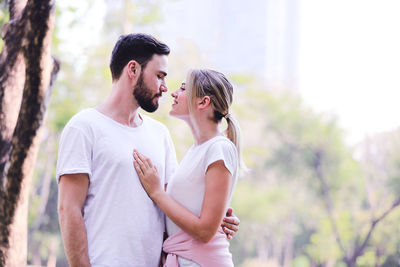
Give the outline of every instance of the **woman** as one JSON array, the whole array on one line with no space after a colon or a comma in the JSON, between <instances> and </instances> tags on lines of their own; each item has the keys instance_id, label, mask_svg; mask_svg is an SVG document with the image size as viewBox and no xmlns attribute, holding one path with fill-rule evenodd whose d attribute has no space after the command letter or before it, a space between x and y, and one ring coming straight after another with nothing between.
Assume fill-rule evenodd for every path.
<instances>
[{"instance_id":1,"label":"woman","mask_svg":"<svg viewBox=\"0 0 400 267\"><path fill-rule=\"evenodd\" d=\"M165 193L160 183L156 168L152 165L151 160L142 155L138 151L134 151L134 165L143 186L150 197L168 217L166 223L169 238L164 242L163 249L168 254L166 266L187 266L233 266L232 257L229 251L229 244L220 226L237 180L240 159L239 154L239 130L229 110L232 100L233 87L223 74L210 70L191 70L188 75L186 82L176 91L171 94L174 99L170 115L183 120L188 124L192 132L195 143L189 150L182 160L178 169L169 183ZM227 122L226 138L219 130L219 124L224 117Z\"/></svg>"}]
</instances>

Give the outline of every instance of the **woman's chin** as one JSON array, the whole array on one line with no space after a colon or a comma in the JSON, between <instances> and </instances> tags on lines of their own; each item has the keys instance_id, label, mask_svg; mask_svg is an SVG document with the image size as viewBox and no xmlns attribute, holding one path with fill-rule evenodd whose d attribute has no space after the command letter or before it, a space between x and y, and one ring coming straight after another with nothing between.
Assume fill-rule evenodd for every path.
<instances>
[{"instance_id":1,"label":"woman's chin","mask_svg":"<svg viewBox=\"0 0 400 267\"><path fill-rule=\"evenodd\" d=\"M190 116L186 114L176 114L172 109L169 113L170 116L172 117L186 121L188 119L189 119Z\"/></svg>"},{"instance_id":2,"label":"woman's chin","mask_svg":"<svg viewBox=\"0 0 400 267\"><path fill-rule=\"evenodd\" d=\"M180 117L178 113L177 115L174 111L175 110L171 110L169 113L170 116L176 118L180 119L181 117L181 115Z\"/></svg>"}]
</instances>

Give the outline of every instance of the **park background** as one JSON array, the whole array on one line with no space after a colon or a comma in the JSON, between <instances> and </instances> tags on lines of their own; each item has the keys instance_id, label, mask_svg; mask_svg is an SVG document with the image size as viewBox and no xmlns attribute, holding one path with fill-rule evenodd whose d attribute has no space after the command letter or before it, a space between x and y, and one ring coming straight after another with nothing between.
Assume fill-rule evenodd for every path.
<instances>
[{"instance_id":1,"label":"park background","mask_svg":"<svg viewBox=\"0 0 400 267\"><path fill-rule=\"evenodd\" d=\"M246 1L230 0L204 1L184 0L71 0L56 2L56 26L53 38L52 50L62 63L52 95L42 136L42 142L36 164L29 205L28 264L36 266L68 266L61 242L57 212L57 185L55 174L58 141L63 127L72 115L85 108L98 105L111 89L111 78L108 67L111 50L119 35L132 32L144 32L152 34L171 46L167 83L170 92L178 88L188 69L201 67L214 68L226 74L236 86L233 112L242 127L244 159L250 170L239 179L231 205L241 220L240 230L231 243L235 266L305 267L310 266L400 266L400 142L399 91L400 51L399 18L400 2L387 0L252 0ZM191 135L184 123L167 116L172 100L168 92L161 100L159 110L151 116L165 123L170 130L180 160L192 142ZM2 1L0 15L1 24L7 21L7 6Z\"/></svg>"}]
</instances>

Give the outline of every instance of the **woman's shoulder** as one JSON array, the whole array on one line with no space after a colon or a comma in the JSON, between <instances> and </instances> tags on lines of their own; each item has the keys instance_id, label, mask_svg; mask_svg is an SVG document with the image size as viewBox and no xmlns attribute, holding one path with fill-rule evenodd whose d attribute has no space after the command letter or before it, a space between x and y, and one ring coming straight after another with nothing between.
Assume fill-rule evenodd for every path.
<instances>
[{"instance_id":1,"label":"woman's shoulder","mask_svg":"<svg viewBox=\"0 0 400 267\"><path fill-rule=\"evenodd\" d=\"M208 148L206 149L215 148L219 148L229 150L236 151L236 147L232 141L228 138L224 136L217 136L210 140L210 141L208 144Z\"/></svg>"},{"instance_id":2,"label":"woman's shoulder","mask_svg":"<svg viewBox=\"0 0 400 267\"><path fill-rule=\"evenodd\" d=\"M207 142L207 143L203 148L204 157L207 159L221 158L228 159L235 161L238 155L236 147L233 142L226 137L224 136L217 136L219 137L215 137Z\"/></svg>"}]
</instances>

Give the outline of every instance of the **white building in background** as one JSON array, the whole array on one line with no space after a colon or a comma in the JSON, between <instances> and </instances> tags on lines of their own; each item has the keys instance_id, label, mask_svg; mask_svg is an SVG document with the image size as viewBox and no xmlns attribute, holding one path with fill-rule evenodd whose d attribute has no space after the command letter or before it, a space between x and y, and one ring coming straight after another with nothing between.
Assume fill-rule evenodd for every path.
<instances>
[{"instance_id":1,"label":"white building in background","mask_svg":"<svg viewBox=\"0 0 400 267\"><path fill-rule=\"evenodd\" d=\"M226 73L235 74L254 75L269 87L279 87L297 91L297 77L298 72L297 63L299 16L299 0L203 0L199 1L191 0L170 0L163 2L161 9L163 20L156 27L160 38L170 45L174 53L197 53L201 64L205 64ZM192 46L192 50L186 50L184 46Z\"/></svg>"}]
</instances>

